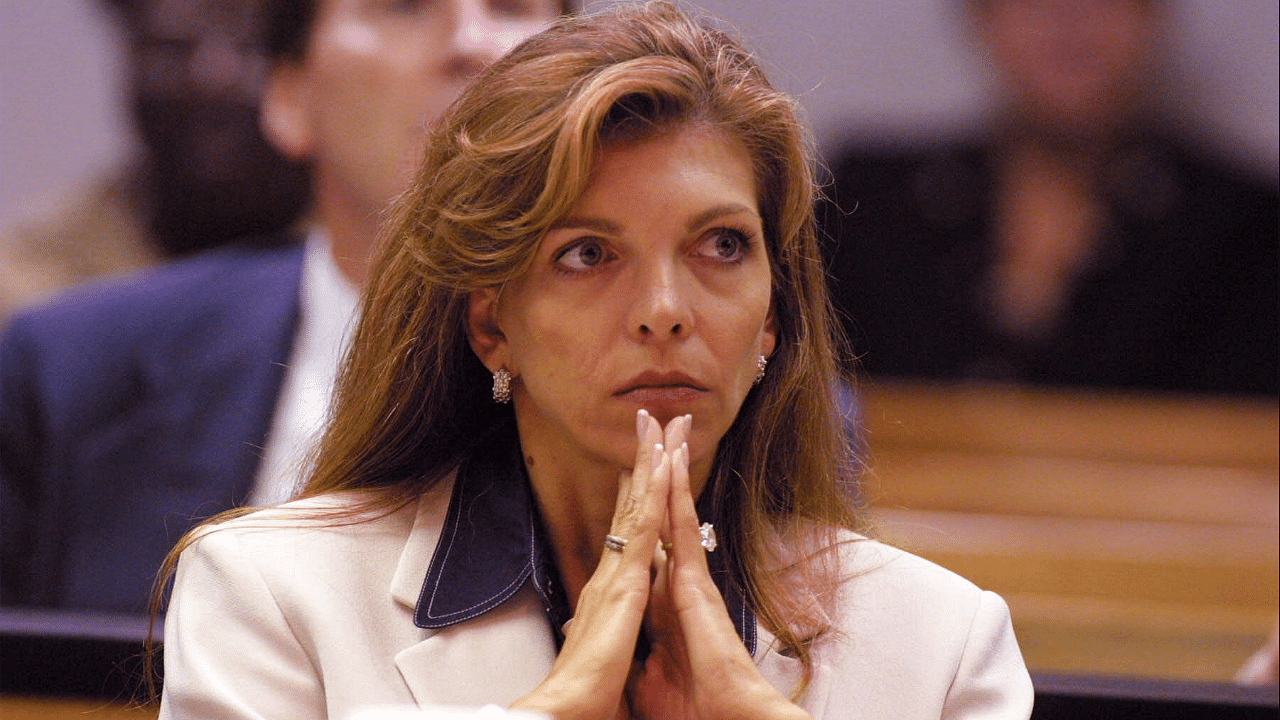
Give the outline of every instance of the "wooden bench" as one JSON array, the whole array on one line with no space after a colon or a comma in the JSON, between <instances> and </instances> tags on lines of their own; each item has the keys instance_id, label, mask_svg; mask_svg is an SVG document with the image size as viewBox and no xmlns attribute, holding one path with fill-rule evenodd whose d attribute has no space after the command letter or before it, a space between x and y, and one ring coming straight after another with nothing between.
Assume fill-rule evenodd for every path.
<instances>
[{"instance_id":1,"label":"wooden bench","mask_svg":"<svg viewBox=\"0 0 1280 720\"><path fill-rule=\"evenodd\" d=\"M131 707L107 700L9 696L0 696L0 718L7 720L154 720L158 714L158 706Z\"/></svg>"},{"instance_id":2,"label":"wooden bench","mask_svg":"<svg viewBox=\"0 0 1280 720\"><path fill-rule=\"evenodd\" d=\"M1022 648L1032 671L1119 675L1153 678L1226 681L1264 640L1277 618L1280 434L1276 401L1047 391L998 386L939 386L876 382L861 387L871 471L864 491L878 536L937 562L1006 597Z\"/></svg>"}]
</instances>

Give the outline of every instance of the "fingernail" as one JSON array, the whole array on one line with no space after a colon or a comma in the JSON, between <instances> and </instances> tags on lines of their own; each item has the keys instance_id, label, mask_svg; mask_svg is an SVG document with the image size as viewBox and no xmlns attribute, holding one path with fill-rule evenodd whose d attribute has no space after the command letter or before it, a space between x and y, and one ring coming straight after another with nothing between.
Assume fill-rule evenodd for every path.
<instances>
[{"instance_id":1,"label":"fingernail","mask_svg":"<svg viewBox=\"0 0 1280 720\"><path fill-rule=\"evenodd\" d=\"M639 437L643 437L645 429L649 415L645 409L642 408L637 411L636 418L636 432Z\"/></svg>"},{"instance_id":2,"label":"fingernail","mask_svg":"<svg viewBox=\"0 0 1280 720\"><path fill-rule=\"evenodd\" d=\"M657 443L654 447L654 452L653 457L652 468L655 472L659 467L662 461L665 450L663 444Z\"/></svg>"}]
</instances>

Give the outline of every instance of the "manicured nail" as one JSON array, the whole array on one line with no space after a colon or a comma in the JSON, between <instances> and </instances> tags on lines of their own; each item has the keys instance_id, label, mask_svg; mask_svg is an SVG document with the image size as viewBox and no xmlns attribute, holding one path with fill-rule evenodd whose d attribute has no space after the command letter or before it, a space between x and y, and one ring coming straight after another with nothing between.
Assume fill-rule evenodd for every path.
<instances>
[{"instance_id":1,"label":"manicured nail","mask_svg":"<svg viewBox=\"0 0 1280 720\"><path fill-rule=\"evenodd\" d=\"M659 467L662 461L665 450L663 445L660 442L654 445L652 468L655 472Z\"/></svg>"},{"instance_id":2,"label":"manicured nail","mask_svg":"<svg viewBox=\"0 0 1280 720\"><path fill-rule=\"evenodd\" d=\"M642 408L637 411L636 418L636 431L638 437L643 437L649 415L645 409Z\"/></svg>"}]
</instances>

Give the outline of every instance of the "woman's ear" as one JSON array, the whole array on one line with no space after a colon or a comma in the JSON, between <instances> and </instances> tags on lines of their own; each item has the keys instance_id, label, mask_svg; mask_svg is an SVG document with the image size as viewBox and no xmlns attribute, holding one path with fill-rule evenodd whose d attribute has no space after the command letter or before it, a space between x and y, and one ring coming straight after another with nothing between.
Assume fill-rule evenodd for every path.
<instances>
[{"instance_id":1,"label":"woman's ear","mask_svg":"<svg viewBox=\"0 0 1280 720\"><path fill-rule=\"evenodd\" d=\"M498 322L498 288L487 288L474 291L469 295L467 313L467 334L472 349L484 365L492 372L507 366L507 344Z\"/></svg>"},{"instance_id":2,"label":"woman's ear","mask_svg":"<svg viewBox=\"0 0 1280 720\"><path fill-rule=\"evenodd\" d=\"M777 338L777 326L776 315L773 304L771 303L764 325L761 336L761 341L760 354L766 358L771 357L776 346Z\"/></svg>"},{"instance_id":3,"label":"woman's ear","mask_svg":"<svg viewBox=\"0 0 1280 720\"><path fill-rule=\"evenodd\" d=\"M270 73L260 101L260 125L264 135L280 153L294 160L304 161L309 159L315 148L315 136L310 109L311 86L310 77L302 64L291 62L277 63Z\"/></svg>"}]
</instances>

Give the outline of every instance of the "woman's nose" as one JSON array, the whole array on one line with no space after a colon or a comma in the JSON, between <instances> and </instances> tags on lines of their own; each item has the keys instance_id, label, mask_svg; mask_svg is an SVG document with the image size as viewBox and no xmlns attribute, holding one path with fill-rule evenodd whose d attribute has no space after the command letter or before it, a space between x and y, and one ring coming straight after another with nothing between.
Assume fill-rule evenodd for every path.
<instances>
[{"instance_id":1,"label":"woman's nose","mask_svg":"<svg viewBox=\"0 0 1280 720\"><path fill-rule=\"evenodd\" d=\"M694 317L689 284L673 263L659 263L640 274L638 295L631 326L641 340L662 340L686 337L694 330Z\"/></svg>"}]
</instances>

